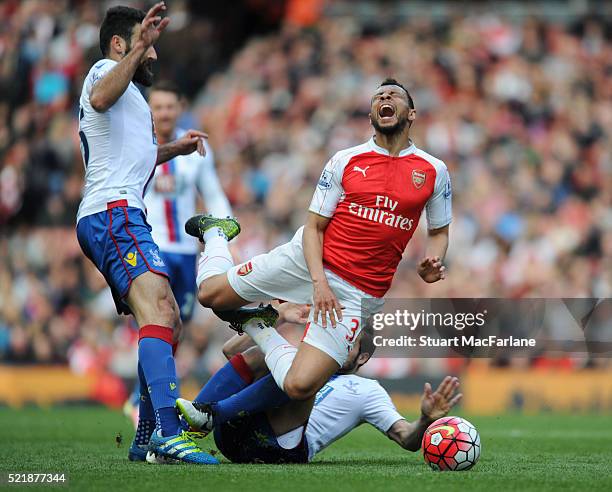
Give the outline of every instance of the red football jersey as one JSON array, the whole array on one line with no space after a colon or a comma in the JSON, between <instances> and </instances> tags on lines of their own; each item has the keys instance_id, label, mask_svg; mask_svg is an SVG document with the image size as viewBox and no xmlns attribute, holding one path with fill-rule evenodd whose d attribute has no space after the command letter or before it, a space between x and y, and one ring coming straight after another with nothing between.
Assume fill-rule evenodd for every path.
<instances>
[{"instance_id":1,"label":"red football jersey","mask_svg":"<svg viewBox=\"0 0 612 492\"><path fill-rule=\"evenodd\" d=\"M364 144L338 152L325 166L310 206L310 212L332 218L324 234L323 249L323 262L325 266L353 285L373 296L382 297L388 290L405 248L417 226L422 212L425 208L429 229L436 229L451 223L451 183L445 163L412 145L401 152L399 156L392 156L371 139Z\"/></svg>"}]
</instances>

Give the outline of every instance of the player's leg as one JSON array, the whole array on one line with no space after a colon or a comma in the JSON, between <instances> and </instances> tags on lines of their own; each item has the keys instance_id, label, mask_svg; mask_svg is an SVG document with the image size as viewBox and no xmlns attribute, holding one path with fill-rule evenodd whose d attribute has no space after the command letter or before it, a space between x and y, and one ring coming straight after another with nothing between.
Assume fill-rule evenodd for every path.
<instances>
[{"instance_id":1,"label":"player's leg","mask_svg":"<svg viewBox=\"0 0 612 492\"><path fill-rule=\"evenodd\" d=\"M361 318L379 310L382 306L382 299L375 299L351 285L331 272L326 271L330 285L343 306L343 319L332 329L328 320L328 327L324 328L319 322L312 319L312 313L301 345L298 350L291 346L272 328L265 326L258 320L246 324L243 328L264 352L266 362L277 383L292 399L305 400L312 397L325 383L331 375L344 364L362 327Z\"/></svg>"},{"instance_id":2,"label":"player's leg","mask_svg":"<svg viewBox=\"0 0 612 492\"><path fill-rule=\"evenodd\" d=\"M174 405L178 395L178 382L172 347L179 339L181 324L178 305L175 300L167 280L151 272L146 272L133 280L126 301L132 310L140 326L139 341L139 359L149 392L157 423L157 430L150 436L149 451L151 457L147 456L147 461L158 461L162 459L174 459L197 464L217 464L218 460L201 450L189 433L184 432L180 425Z\"/></svg>"},{"instance_id":3,"label":"player's leg","mask_svg":"<svg viewBox=\"0 0 612 492\"><path fill-rule=\"evenodd\" d=\"M244 358L239 361L246 366L239 373L235 363L237 355L212 377L193 402L183 399L177 399L177 408L192 428L196 430L208 432L215 426L223 424L244 415L253 415L271 408L279 407L289 402L289 398L278 386L269 373L254 382L248 383L248 381L253 381L254 372L249 369ZM234 392L230 391L230 386L239 391Z\"/></svg>"},{"instance_id":4,"label":"player's leg","mask_svg":"<svg viewBox=\"0 0 612 492\"><path fill-rule=\"evenodd\" d=\"M122 265L129 276L129 282L123 298L139 324L139 360L155 413L157 425L149 444L149 451L154 452L156 456L200 464L219 463L216 459L201 450L189 435L185 434L180 426L174 405L179 389L174 358L174 345L178 342L181 326L179 309L169 284L166 266L150 233L151 229L142 211L123 206L110 211L109 233L118 252L131 251L132 255L123 253L128 265Z\"/></svg>"},{"instance_id":5,"label":"player's leg","mask_svg":"<svg viewBox=\"0 0 612 492\"><path fill-rule=\"evenodd\" d=\"M189 271L184 268L183 257L188 256L164 252L160 250L159 255L164 263L169 276L171 289L179 306L182 320L187 321L184 313L188 313L193 304L195 279L195 255L191 255L192 262ZM133 391L126 405L131 402L137 402L137 415L143 415L143 418L136 421L136 437L134 442L138 447L147 444L152 433L151 426L151 419L155 428L155 417L141 364L138 364L138 378ZM187 293L189 289L185 286L191 281L191 307L189 304L190 300ZM173 352L175 352L178 344L176 341L173 345ZM135 325L136 321L131 319ZM138 449L134 451L139 454Z\"/></svg>"},{"instance_id":6,"label":"player's leg","mask_svg":"<svg viewBox=\"0 0 612 492\"><path fill-rule=\"evenodd\" d=\"M335 358L318 348L306 343L301 343L298 348L291 344L272 327L264 324L260 319L254 319L243 325L242 329L248 334L259 347L265 355L265 361L279 388L286 392L291 399L304 400L311 398L342 365L337 359L342 358L343 354ZM309 321L305 335L311 330L313 323ZM341 328L342 324L338 323L336 330ZM295 363L295 369L292 368Z\"/></svg>"},{"instance_id":7,"label":"player's leg","mask_svg":"<svg viewBox=\"0 0 612 492\"><path fill-rule=\"evenodd\" d=\"M275 464L308 463L308 449L302 430L299 434L300 442L290 449L281 445L281 438L277 437L265 413L259 413L254 415L241 416L223 425L215 426L214 433L215 443L220 452L229 460L234 463L258 463Z\"/></svg>"},{"instance_id":8,"label":"player's leg","mask_svg":"<svg viewBox=\"0 0 612 492\"><path fill-rule=\"evenodd\" d=\"M178 341L181 325L178 307L166 278L148 271L133 279L126 300L140 328L139 335L139 362L149 391L152 404L155 410L156 419L162 431L162 435L174 435L178 433L179 422L173 407L178 394L178 383L173 355L173 344Z\"/></svg>"},{"instance_id":9,"label":"player's leg","mask_svg":"<svg viewBox=\"0 0 612 492\"><path fill-rule=\"evenodd\" d=\"M129 207L125 199L108 204L106 211L81 218L77 226L77 236L82 249L104 276L110 286L119 314L134 314L140 327L139 360L139 377L141 384L141 396L146 394L150 382L164 377L173 380L159 386L166 391L178 388L172 355L172 342L180 327L177 307L169 287L165 265L159 256L158 249L150 234L150 228L141 210ZM167 433L177 432L178 418L173 410L172 398L163 401L164 391L153 388L149 399L141 399L139 427L129 453L130 459L142 461L150 445L145 444L154 424L159 420ZM190 449L191 462L214 462L194 444L186 443Z\"/></svg>"},{"instance_id":10,"label":"player's leg","mask_svg":"<svg viewBox=\"0 0 612 492\"><path fill-rule=\"evenodd\" d=\"M135 436L133 440L128 453L128 457L130 461L145 461L149 443L156 426L156 417L141 364L138 362L138 382L135 390L138 394L138 416L136 426Z\"/></svg>"},{"instance_id":11,"label":"player's leg","mask_svg":"<svg viewBox=\"0 0 612 492\"><path fill-rule=\"evenodd\" d=\"M308 450L304 436L304 430L311 412L314 399L306 401L291 401L284 397L284 403L271 401L266 391L257 390L250 392L246 389L231 397L217 404L217 411L214 415L214 433L215 441L219 449L230 461L237 462L288 463L303 463L308 461ZM263 355L259 347L252 347L243 354L245 362L254 374L267 371ZM218 405L235 404L237 400L246 400L235 405L240 411L222 417L218 410ZM266 382L269 391L275 394L281 392L269 374L259 381ZM282 329L287 338L295 343L299 343L299 336L295 337L288 329ZM254 388L257 383L253 383L248 389ZM273 407L264 412L263 407Z\"/></svg>"},{"instance_id":12,"label":"player's leg","mask_svg":"<svg viewBox=\"0 0 612 492\"><path fill-rule=\"evenodd\" d=\"M311 320L307 325L303 340L298 349L291 345L271 327L266 326L259 320L253 320L243 326L244 330L264 352L266 363L279 387L283 389L291 399L304 400L311 398L344 363L360 330L361 302L352 302L348 296L341 296L341 303L346 306L343 312L343 320L337 323L335 328L323 328L321 324ZM342 293L341 288L337 291Z\"/></svg>"},{"instance_id":13,"label":"player's leg","mask_svg":"<svg viewBox=\"0 0 612 492\"><path fill-rule=\"evenodd\" d=\"M308 303L312 295L311 281L303 257L301 235L300 229L291 241L275 248L268 253L259 255L239 266L233 266L233 262L224 233L214 233L219 227L212 227L205 230L202 224L206 219L213 220L199 215L187 221L186 232L201 238L205 243L205 250L200 259L198 270L198 299L200 303L219 312L233 310L251 302L266 301L281 299L297 303Z\"/></svg>"},{"instance_id":14,"label":"player's leg","mask_svg":"<svg viewBox=\"0 0 612 492\"><path fill-rule=\"evenodd\" d=\"M226 311L235 309L250 303L238 295L229 283L226 273L221 273L206 278L198 284L197 298L200 304L205 307L218 311ZM207 267L211 265L213 259L204 256L200 258L198 272L206 271Z\"/></svg>"},{"instance_id":15,"label":"player's leg","mask_svg":"<svg viewBox=\"0 0 612 492\"><path fill-rule=\"evenodd\" d=\"M227 364L216 373L205 385L193 402L181 399L177 400L177 407L192 427L199 429L207 424L206 430L210 430L212 425L210 420L214 419L215 425L224 423L246 413L254 414L272 408L279 407L289 402L288 398L271 377L265 362L263 353L259 347L251 347L242 353L234 355ZM299 336L292 327L285 325L282 331L292 343L299 343ZM304 418L300 417L292 429L304 422ZM295 408L295 415L304 415L305 411L299 411ZM281 422L281 426L288 425Z\"/></svg>"},{"instance_id":16,"label":"player's leg","mask_svg":"<svg viewBox=\"0 0 612 492\"><path fill-rule=\"evenodd\" d=\"M198 288L197 296L200 303L204 306L216 310L225 310L234 309L249 303L237 295L228 282L226 272L235 265L229 247L229 241L238 235L240 227L237 221L231 217L223 219L202 215L196 215L187 221L185 225L186 232L195 237L205 244L204 251L200 256L198 263L198 272L196 281Z\"/></svg>"},{"instance_id":17,"label":"player's leg","mask_svg":"<svg viewBox=\"0 0 612 492\"><path fill-rule=\"evenodd\" d=\"M295 430L307 424L309 418L314 404L314 396L306 400L290 400L287 404L265 411L269 422L276 436L282 436Z\"/></svg>"},{"instance_id":18,"label":"player's leg","mask_svg":"<svg viewBox=\"0 0 612 492\"><path fill-rule=\"evenodd\" d=\"M317 392L341 366L335 359L323 351L304 342L300 345L299 349L288 370L284 379L283 386L284 390L292 400L306 400L313 397Z\"/></svg>"},{"instance_id":19,"label":"player's leg","mask_svg":"<svg viewBox=\"0 0 612 492\"><path fill-rule=\"evenodd\" d=\"M181 319L183 323L187 323L192 319L195 302L196 276L196 255L173 253L160 251L160 256L168 268L170 276L170 285L179 308Z\"/></svg>"}]
</instances>

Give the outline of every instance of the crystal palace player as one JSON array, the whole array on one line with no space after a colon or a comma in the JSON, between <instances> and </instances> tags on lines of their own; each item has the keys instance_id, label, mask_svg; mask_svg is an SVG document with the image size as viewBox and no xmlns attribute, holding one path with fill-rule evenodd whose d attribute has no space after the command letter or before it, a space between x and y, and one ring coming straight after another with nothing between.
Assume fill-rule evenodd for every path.
<instances>
[{"instance_id":1,"label":"crystal palace player","mask_svg":"<svg viewBox=\"0 0 612 492\"><path fill-rule=\"evenodd\" d=\"M196 270L198 247L184 231L183 223L196 212L197 197L201 196L207 211L213 215L222 217L231 216L232 212L229 202L220 184L216 171L212 149L205 140L204 145L206 151L204 157L197 152L187 155L180 155L157 166L149 191L145 198L148 222L152 227L152 236L160 250L160 255L169 270L171 287L178 304L182 321L187 322L191 319L195 300L196 280ZM181 108L180 93L175 85L166 81L161 81L154 84L149 93L149 101L159 143L163 144L184 135L186 131L176 127Z\"/></svg>"},{"instance_id":2,"label":"crystal palace player","mask_svg":"<svg viewBox=\"0 0 612 492\"><path fill-rule=\"evenodd\" d=\"M197 151L187 155L180 155L164 163L158 165L144 200L147 213L147 220L152 228L152 236L159 249L159 254L168 271L172 291L179 307L182 323L191 321L195 302L197 253L199 248L185 233L182 224L196 212L197 198L201 197L208 212L216 216L224 217L232 215L231 207L219 181L215 168L213 153L208 143L204 140L205 156L200 155ZM149 91L149 103L153 117L158 143L164 144L184 135L186 131L176 126L181 110L180 92L177 86L171 82L162 80L154 84ZM138 410L140 399L140 391L138 383L135 389L124 406L124 413L137 423Z\"/></svg>"},{"instance_id":3,"label":"crystal palace player","mask_svg":"<svg viewBox=\"0 0 612 492\"><path fill-rule=\"evenodd\" d=\"M146 220L143 198L156 166L182 154L190 154L197 149L203 152L203 133L191 130L174 142L158 146L149 107L134 82L150 87L152 80L151 64L157 58L153 45L170 20L159 16L166 6L161 1L146 13L129 7L114 7L108 10L100 29L100 47L104 57L93 66L85 79L80 99L79 120L79 134L85 167L85 188L77 219L77 236L82 249L104 276L111 288L119 313L133 313L140 328L138 373L141 385L140 417L136 436L128 454L131 460L144 460L150 446L160 456L170 457L192 463L217 463L216 459L200 450L189 434L180 430L174 403L179 394L172 345L177 340L181 325L178 307L169 285L167 269L150 234L151 229Z\"/></svg>"},{"instance_id":4,"label":"crystal palace player","mask_svg":"<svg viewBox=\"0 0 612 492\"><path fill-rule=\"evenodd\" d=\"M197 216L189 220L185 229L205 242L205 251L200 261L198 277L200 303L219 311L232 310L249 302L273 298L299 303L314 303L303 342L297 350L272 328L274 318L271 309L240 310L222 315L237 324L255 341L266 355L266 362L277 384L292 399L304 400L312 398L345 361L362 326L362 319L380 310L404 250L417 227L421 214L425 209L428 226L427 254L416 269L423 280L430 283L444 279L445 269L442 263L448 244L448 233L451 220L451 188L449 175L443 162L417 148L410 139L410 127L416 116L413 101L407 90L394 79L386 79L372 96L370 118L375 131L373 138L361 145L338 152L325 166L313 198L305 227L297 232L292 241L235 268L226 242L240 231L234 221Z\"/></svg>"}]
</instances>

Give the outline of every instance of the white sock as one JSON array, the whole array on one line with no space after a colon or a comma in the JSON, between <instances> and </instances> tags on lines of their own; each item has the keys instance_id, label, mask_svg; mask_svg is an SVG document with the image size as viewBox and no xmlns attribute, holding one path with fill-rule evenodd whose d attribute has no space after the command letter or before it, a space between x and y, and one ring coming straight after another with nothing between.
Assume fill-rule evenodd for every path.
<instances>
[{"instance_id":1,"label":"white sock","mask_svg":"<svg viewBox=\"0 0 612 492\"><path fill-rule=\"evenodd\" d=\"M221 236L217 235L206 240L204 252L200 256L198 267L197 284L198 288L203 281L212 276L219 274L224 273L235 265L228 246L228 240ZM212 231L206 231L207 234Z\"/></svg>"},{"instance_id":2,"label":"white sock","mask_svg":"<svg viewBox=\"0 0 612 492\"><path fill-rule=\"evenodd\" d=\"M265 354L265 361L275 381L280 389L284 390L284 381L297 352L297 348L292 345L273 328L264 324L259 320L255 319L243 326L244 333L247 333Z\"/></svg>"},{"instance_id":3,"label":"white sock","mask_svg":"<svg viewBox=\"0 0 612 492\"><path fill-rule=\"evenodd\" d=\"M204 243L208 245L209 241L218 237L224 238L224 239L227 243L228 239L225 233L218 227L213 227L204 232L202 238L204 242Z\"/></svg>"}]
</instances>

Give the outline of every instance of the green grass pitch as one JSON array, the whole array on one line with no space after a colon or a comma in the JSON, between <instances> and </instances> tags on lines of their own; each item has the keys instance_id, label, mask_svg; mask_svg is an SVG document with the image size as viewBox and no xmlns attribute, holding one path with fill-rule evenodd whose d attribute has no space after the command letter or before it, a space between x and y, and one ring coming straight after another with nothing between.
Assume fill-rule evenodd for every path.
<instances>
[{"instance_id":1,"label":"green grass pitch","mask_svg":"<svg viewBox=\"0 0 612 492\"><path fill-rule=\"evenodd\" d=\"M470 491L541 490L612 490L612 419L608 416L564 416L555 414L535 416L503 415L495 417L467 417L480 430L483 452L480 462L471 471L448 473L433 472L424 464L421 453L407 453L369 426L363 426L330 447L310 465L235 465L225 462L218 466L160 466L127 462L127 451L132 437L131 426L121 413L95 407L66 407L47 409L28 408L17 411L0 407L0 472L66 472L69 477L68 488L82 490L168 490L173 491L190 490L258 492L280 490L294 492L310 490L357 491L426 491L465 490ZM208 438L202 443L205 450L214 447L212 440ZM118 447L116 437L120 432L124 442ZM24 488L4 485L4 489Z\"/></svg>"}]
</instances>

